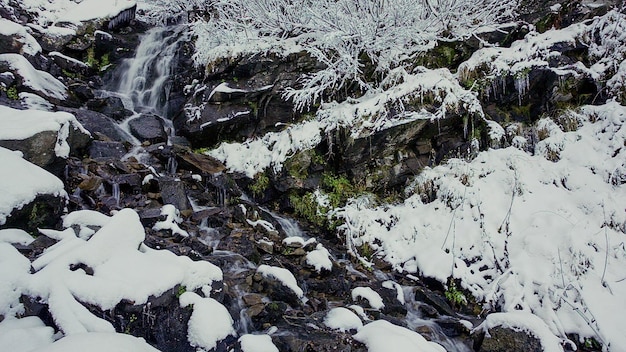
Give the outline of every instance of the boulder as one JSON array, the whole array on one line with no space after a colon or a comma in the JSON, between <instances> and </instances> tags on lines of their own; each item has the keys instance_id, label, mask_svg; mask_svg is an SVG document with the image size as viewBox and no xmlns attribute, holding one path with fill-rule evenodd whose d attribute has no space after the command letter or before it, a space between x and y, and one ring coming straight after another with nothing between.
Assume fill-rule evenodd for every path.
<instances>
[{"instance_id":1,"label":"boulder","mask_svg":"<svg viewBox=\"0 0 626 352\"><path fill-rule=\"evenodd\" d=\"M21 92L24 91L33 93L55 104L60 104L66 100L68 96L67 89L64 84L48 73L35 69L29 61L23 55L7 53L8 54L0 54L0 72L11 72L16 79L16 89Z\"/></svg>"},{"instance_id":2,"label":"boulder","mask_svg":"<svg viewBox=\"0 0 626 352\"><path fill-rule=\"evenodd\" d=\"M38 227L53 227L58 221L63 209L67 195L62 181L45 170L23 159L19 153L0 147L0 159L4 165L0 169L0 193L2 197L0 204L0 228L6 228L11 227L23 229L32 233L36 233Z\"/></svg>"},{"instance_id":3,"label":"boulder","mask_svg":"<svg viewBox=\"0 0 626 352\"><path fill-rule=\"evenodd\" d=\"M185 188L183 183L172 178L166 177L162 177L158 180L161 193L163 204L170 204L174 205L177 209L181 211L188 210L192 209L189 200L185 191Z\"/></svg>"},{"instance_id":4,"label":"boulder","mask_svg":"<svg viewBox=\"0 0 626 352\"><path fill-rule=\"evenodd\" d=\"M12 21L0 17L0 27L2 30L0 33L0 53L10 53L25 54L31 56L33 56L40 52L42 48L34 37L22 26Z\"/></svg>"},{"instance_id":5,"label":"boulder","mask_svg":"<svg viewBox=\"0 0 626 352\"><path fill-rule=\"evenodd\" d=\"M25 159L58 175L62 173L65 165L63 160L72 155L81 157L92 137L73 116L66 112L52 112L32 110L18 110L7 107L0 106L0 146L13 150L20 150L24 155Z\"/></svg>"},{"instance_id":6,"label":"boulder","mask_svg":"<svg viewBox=\"0 0 626 352\"><path fill-rule=\"evenodd\" d=\"M163 120L159 116L151 114L144 114L130 120L128 124L131 132L134 136L142 142L149 142L153 144L159 143L168 141Z\"/></svg>"},{"instance_id":7,"label":"boulder","mask_svg":"<svg viewBox=\"0 0 626 352\"><path fill-rule=\"evenodd\" d=\"M500 326L489 329L488 334L484 334L476 338L474 350L478 352L539 352L544 351L542 344L537 338L523 331L517 331L511 328L510 328Z\"/></svg>"},{"instance_id":8,"label":"boulder","mask_svg":"<svg viewBox=\"0 0 626 352\"><path fill-rule=\"evenodd\" d=\"M125 119L133 114L131 110L126 109L121 98L112 96L102 98L97 98L87 101L86 105L90 109L101 113L108 116L116 121L120 121Z\"/></svg>"},{"instance_id":9,"label":"boulder","mask_svg":"<svg viewBox=\"0 0 626 352\"><path fill-rule=\"evenodd\" d=\"M89 148L89 157L93 159L109 158L118 159L122 157L127 153L127 149L123 143L115 141L93 141Z\"/></svg>"},{"instance_id":10,"label":"boulder","mask_svg":"<svg viewBox=\"0 0 626 352\"><path fill-rule=\"evenodd\" d=\"M86 130L90 132L94 139L104 141L109 141L124 142L129 140L130 136L124 131L109 117L101 113L84 109L62 108L62 110L73 114Z\"/></svg>"}]
</instances>

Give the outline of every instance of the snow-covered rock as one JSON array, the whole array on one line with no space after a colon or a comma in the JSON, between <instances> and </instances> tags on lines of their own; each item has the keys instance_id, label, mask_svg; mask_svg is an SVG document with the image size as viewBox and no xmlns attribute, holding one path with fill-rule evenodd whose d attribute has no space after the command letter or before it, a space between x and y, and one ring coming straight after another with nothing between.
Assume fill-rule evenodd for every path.
<instances>
[{"instance_id":1,"label":"snow-covered rock","mask_svg":"<svg viewBox=\"0 0 626 352\"><path fill-rule=\"evenodd\" d=\"M8 54L0 54L0 71L4 72L9 71L13 73L18 80L18 90L28 90L52 102L58 102L68 97L67 90L64 84L48 73L43 71L37 70L30 64L26 58L18 54L6 53Z\"/></svg>"},{"instance_id":2,"label":"snow-covered rock","mask_svg":"<svg viewBox=\"0 0 626 352\"><path fill-rule=\"evenodd\" d=\"M60 214L64 200L67 196L62 181L45 170L23 159L20 152L13 151L0 147L0 160L2 160L2 167L0 167L0 193L3 197L0 201L0 226L13 223L25 221L35 226L24 226L32 230L39 224L51 225L51 221Z\"/></svg>"},{"instance_id":3,"label":"snow-covered rock","mask_svg":"<svg viewBox=\"0 0 626 352\"><path fill-rule=\"evenodd\" d=\"M65 112L52 112L36 110L19 110L0 105L0 146L23 152L25 158L37 165L46 168L54 168L53 164L57 158L68 158L71 152L78 152L84 149L91 139L89 132L85 130L72 114Z\"/></svg>"},{"instance_id":4,"label":"snow-covered rock","mask_svg":"<svg viewBox=\"0 0 626 352\"><path fill-rule=\"evenodd\" d=\"M42 49L36 39L28 32L26 28L21 25L6 19L0 17L0 52L5 53L11 53L24 54L33 56L42 51Z\"/></svg>"}]
</instances>

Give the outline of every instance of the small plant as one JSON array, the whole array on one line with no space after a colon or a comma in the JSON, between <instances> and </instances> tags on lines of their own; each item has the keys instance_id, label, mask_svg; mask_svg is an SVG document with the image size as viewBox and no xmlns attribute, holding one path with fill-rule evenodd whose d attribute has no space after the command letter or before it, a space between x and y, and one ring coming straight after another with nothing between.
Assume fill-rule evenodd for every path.
<instances>
[{"instance_id":1,"label":"small plant","mask_svg":"<svg viewBox=\"0 0 626 352\"><path fill-rule=\"evenodd\" d=\"M184 294L187 290L186 291L186 286L182 285L180 286L179 286L176 293L176 297L177 299Z\"/></svg>"},{"instance_id":2,"label":"small plant","mask_svg":"<svg viewBox=\"0 0 626 352\"><path fill-rule=\"evenodd\" d=\"M458 307L467 305L467 299L461 290L459 290L453 280L448 286L447 290L443 293L448 301L454 306Z\"/></svg>"},{"instance_id":3,"label":"small plant","mask_svg":"<svg viewBox=\"0 0 626 352\"><path fill-rule=\"evenodd\" d=\"M17 100L19 99L19 95L16 86L12 86L6 90L7 97L12 100Z\"/></svg>"},{"instance_id":4,"label":"small plant","mask_svg":"<svg viewBox=\"0 0 626 352\"><path fill-rule=\"evenodd\" d=\"M262 196L269 186L269 181L270 183L269 177L264 173L260 173L256 175L255 174L255 178L253 182L249 187L254 196L257 197Z\"/></svg>"},{"instance_id":5,"label":"small plant","mask_svg":"<svg viewBox=\"0 0 626 352\"><path fill-rule=\"evenodd\" d=\"M131 326L134 322L136 322L138 318L137 317L135 314L133 314L129 317L129 321L128 323L124 329L124 333L126 334L130 334Z\"/></svg>"}]
</instances>

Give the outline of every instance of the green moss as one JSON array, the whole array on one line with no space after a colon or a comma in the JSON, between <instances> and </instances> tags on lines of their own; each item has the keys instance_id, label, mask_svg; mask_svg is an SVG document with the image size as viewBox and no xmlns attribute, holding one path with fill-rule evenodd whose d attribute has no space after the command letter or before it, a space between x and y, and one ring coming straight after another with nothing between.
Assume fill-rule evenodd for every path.
<instances>
[{"instance_id":1,"label":"green moss","mask_svg":"<svg viewBox=\"0 0 626 352\"><path fill-rule=\"evenodd\" d=\"M356 196L364 192L362 188L354 185L344 176L340 176L329 173L324 173L322 176L322 187L328 194L331 207L335 208L343 205L348 199Z\"/></svg>"},{"instance_id":2,"label":"green moss","mask_svg":"<svg viewBox=\"0 0 626 352\"><path fill-rule=\"evenodd\" d=\"M96 56L94 46L92 46L87 49L86 54L85 63L90 67L98 71L102 71L110 64L110 60L109 53L106 53L99 57Z\"/></svg>"},{"instance_id":3,"label":"green moss","mask_svg":"<svg viewBox=\"0 0 626 352\"><path fill-rule=\"evenodd\" d=\"M138 320L138 317L134 314L133 314L129 317L129 321L124 330L125 335L126 334L130 334L131 330L131 325L134 323Z\"/></svg>"},{"instance_id":4,"label":"green moss","mask_svg":"<svg viewBox=\"0 0 626 352\"><path fill-rule=\"evenodd\" d=\"M522 117L527 120L531 120L531 105L529 104L525 104L527 105L517 106L515 105L511 106L511 109L512 113L518 116Z\"/></svg>"},{"instance_id":5,"label":"green moss","mask_svg":"<svg viewBox=\"0 0 626 352\"><path fill-rule=\"evenodd\" d=\"M71 78L77 78L78 75L76 73L68 71L69 70L63 69L62 70L63 73L66 77Z\"/></svg>"},{"instance_id":6,"label":"green moss","mask_svg":"<svg viewBox=\"0 0 626 352\"><path fill-rule=\"evenodd\" d=\"M262 196L265 192L269 186L269 177L264 173L258 173L255 177L254 181L252 183L249 187L250 190L256 198L257 197Z\"/></svg>"},{"instance_id":7,"label":"green moss","mask_svg":"<svg viewBox=\"0 0 626 352\"><path fill-rule=\"evenodd\" d=\"M6 91L7 97L12 100L18 100L19 98L19 96L18 91L16 86L10 86Z\"/></svg>"}]
</instances>

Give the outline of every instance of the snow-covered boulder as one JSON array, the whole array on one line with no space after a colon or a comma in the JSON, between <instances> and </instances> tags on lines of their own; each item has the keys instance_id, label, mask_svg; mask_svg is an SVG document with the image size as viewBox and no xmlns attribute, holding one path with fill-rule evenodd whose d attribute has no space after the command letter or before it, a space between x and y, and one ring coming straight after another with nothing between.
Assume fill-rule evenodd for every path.
<instances>
[{"instance_id":1,"label":"snow-covered boulder","mask_svg":"<svg viewBox=\"0 0 626 352\"><path fill-rule=\"evenodd\" d=\"M0 147L0 160L2 160L2 167L0 167L0 193L2 197L0 201L0 227L17 227L32 231L41 226L51 226L57 221L64 206L64 201L67 196L62 181L45 170L23 159L19 153Z\"/></svg>"},{"instance_id":2,"label":"snow-covered boulder","mask_svg":"<svg viewBox=\"0 0 626 352\"><path fill-rule=\"evenodd\" d=\"M6 54L0 54L0 73L5 72L11 72L15 77L17 81L17 87L18 91L25 91L34 93L47 100L53 103L58 103L68 98L67 89L64 84L48 73L35 69L27 59L22 55L11 53Z\"/></svg>"},{"instance_id":3,"label":"snow-covered boulder","mask_svg":"<svg viewBox=\"0 0 626 352\"><path fill-rule=\"evenodd\" d=\"M22 26L12 21L0 18L0 52L5 53L13 53L24 54L33 56L40 52L42 48L33 36Z\"/></svg>"},{"instance_id":4,"label":"snow-covered boulder","mask_svg":"<svg viewBox=\"0 0 626 352\"><path fill-rule=\"evenodd\" d=\"M61 159L68 158L71 152L83 150L91 140L90 134L82 126L72 114L64 112L53 112L34 110L19 110L4 106L0 106L0 146L13 150L18 150L23 153L25 159L37 165L56 172L63 167L62 163L56 163Z\"/></svg>"}]
</instances>

